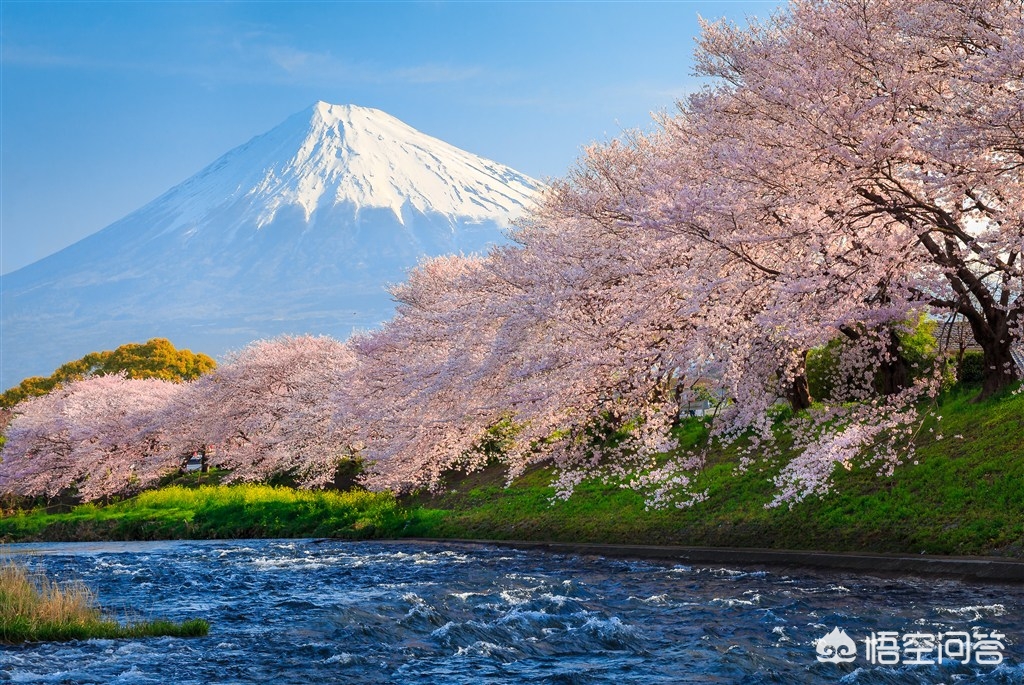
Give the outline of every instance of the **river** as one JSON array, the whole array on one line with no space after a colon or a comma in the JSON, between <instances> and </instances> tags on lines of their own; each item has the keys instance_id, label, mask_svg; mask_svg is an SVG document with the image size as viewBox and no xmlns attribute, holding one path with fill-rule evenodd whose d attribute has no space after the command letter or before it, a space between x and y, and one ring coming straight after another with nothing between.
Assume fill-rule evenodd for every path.
<instances>
[{"instance_id":1,"label":"river","mask_svg":"<svg viewBox=\"0 0 1024 685\"><path fill-rule=\"evenodd\" d=\"M484 547L422 543L301 540L8 544L5 552L58 580L79 579L97 591L102 607L120 617L185 619L198 616L212 623L208 637L187 639L95 640L0 647L0 680L27 683L426 683L746 683L951 684L1024 682L1024 587L917 577L877 577L854 574L695 566Z\"/></svg>"}]
</instances>

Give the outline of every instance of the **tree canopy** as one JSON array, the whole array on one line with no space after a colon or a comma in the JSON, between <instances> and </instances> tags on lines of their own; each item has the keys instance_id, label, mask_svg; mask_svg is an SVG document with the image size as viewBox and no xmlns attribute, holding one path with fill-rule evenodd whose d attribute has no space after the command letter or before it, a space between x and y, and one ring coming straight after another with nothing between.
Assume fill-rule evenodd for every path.
<instances>
[{"instance_id":1,"label":"tree canopy","mask_svg":"<svg viewBox=\"0 0 1024 685\"><path fill-rule=\"evenodd\" d=\"M113 375L120 374L132 379L155 379L176 382L192 381L215 368L217 364L210 356L185 349L179 350L167 339L154 338L144 343L129 343L112 350L89 353L79 359L62 364L48 377L35 376L23 380L19 385L9 389L0 396L0 407L9 408L30 397L47 394L59 386L91 376Z\"/></svg>"}]
</instances>

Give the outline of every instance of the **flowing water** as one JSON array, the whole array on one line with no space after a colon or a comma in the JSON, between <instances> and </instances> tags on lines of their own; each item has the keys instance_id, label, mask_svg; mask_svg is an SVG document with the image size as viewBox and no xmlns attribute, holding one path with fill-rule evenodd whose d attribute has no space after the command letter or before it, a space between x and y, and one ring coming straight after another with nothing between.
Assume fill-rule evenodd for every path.
<instances>
[{"instance_id":1,"label":"flowing water","mask_svg":"<svg viewBox=\"0 0 1024 685\"><path fill-rule=\"evenodd\" d=\"M1024 588L1015 585L975 584L932 578L888 578L849 574L706 567L444 544L297 540L10 544L6 552L59 580L80 579L97 591L104 608L124 618L207 618L211 624L209 637L185 639L96 640L0 647L0 680L27 683L456 683L1024 683ZM819 662L816 642L837 628L856 644L853 662ZM910 664L908 660L936 661L936 651L905 652L907 634L934 635L933 644L955 656L937 664ZM873 633L883 641L872 664L864 640Z\"/></svg>"}]
</instances>

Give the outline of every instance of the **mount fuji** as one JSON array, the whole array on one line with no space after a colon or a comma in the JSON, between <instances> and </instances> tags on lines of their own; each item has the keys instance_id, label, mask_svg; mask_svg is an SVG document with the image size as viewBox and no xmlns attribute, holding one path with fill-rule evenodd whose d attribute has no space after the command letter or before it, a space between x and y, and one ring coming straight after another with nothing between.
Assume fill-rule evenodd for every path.
<instances>
[{"instance_id":1,"label":"mount fuji","mask_svg":"<svg viewBox=\"0 0 1024 685\"><path fill-rule=\"evenodd\" d=\"M380 110L319 103L232 151L144 207L63 250L0 278L2 341L0 348L0 388L7 388L29 375L48 374L59 364L92 351L162 336L181 346L217 356L256 339L287 333L322 333L345 339L353 330L371 328L391 316L393 304L384 286L404 279L406 271L425 256L457 252L479 252L505 240L503 230L535 202L542 184L505 166L471 154L422 133Z\"/></svg>"}]
</instances>

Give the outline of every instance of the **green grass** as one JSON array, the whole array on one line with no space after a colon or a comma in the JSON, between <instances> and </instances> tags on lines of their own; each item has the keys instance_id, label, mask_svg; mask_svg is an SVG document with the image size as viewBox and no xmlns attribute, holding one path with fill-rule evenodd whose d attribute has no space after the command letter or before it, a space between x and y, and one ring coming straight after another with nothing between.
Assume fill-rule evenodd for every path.
<instances>
[{"instance_id":1,"label":"green grass","mask_svg":"<svg viewBox=\"0 0 1024 685\"><path fill-rule=\"evenodd\" d=\"M264 537L339 537L359 539L378 537L396 537L419 521L417 515L402 508L391 493L304 491L287 487L245 484L241 485L205 485L193 488L176 485L142 493L134 498L110 505L82 504L68 512L51 514L41 509L18 513L0 519L0 538L7 540L114 540L255 538Z\"/></svg>"},{"instance_id":2,"label":"green grass","mask_svg":"<svg viewBox=\"0 0 1024 685\"><path fill-rule=\"evenodd\" d=\"M178 623L165 620L140 621L123 624L104 616L97 604L95 595L81 583L58 584L40 575L33 575L22 565L9 561L0 564L0 643L9 644L28 642L102 638L130 638L163 636L184 637L203 637L210 631L208 622L201 619L193 619Z\"/></svg>"},{"instance_id":3,"label":"green grass","mask_svg":"<svg viewBox=\"0 0 1024 685\"><path fill-rule=\"evenodd\" d=\"M738 460L735 448L714 451L695 483L695 491L708 490L709 498L688 508L646 511L642 495L597 481L584 482L569 500L550 504L552 472L544 468L527 474L506 490L500 468L474 474L455 484L455 491L435 497L411 499L410 503L438 510L421 530L424 536L590 542L665 544L945 554L1024 556L1024 396L1006 396L974 405L966 394L944 398L936 418L928 418L917 442L916 464L904 464L889 478L878 478L873 468L837 472L832 494L811 498L793 507L765 508L776 492L771 480L780 467L757 463L742 475L734 473ZM684 427L690 441L699 439L699 421ZM936 440L928 428L941 426L943 440Z\"/></svg>"}]
</instances>

